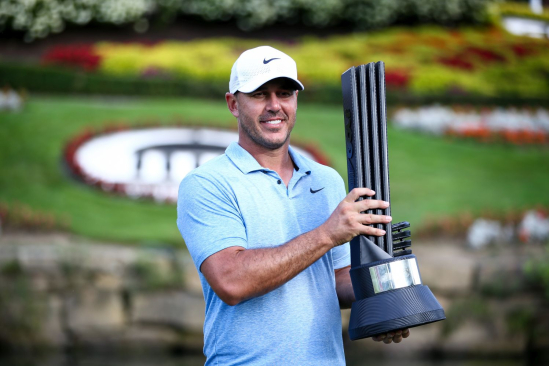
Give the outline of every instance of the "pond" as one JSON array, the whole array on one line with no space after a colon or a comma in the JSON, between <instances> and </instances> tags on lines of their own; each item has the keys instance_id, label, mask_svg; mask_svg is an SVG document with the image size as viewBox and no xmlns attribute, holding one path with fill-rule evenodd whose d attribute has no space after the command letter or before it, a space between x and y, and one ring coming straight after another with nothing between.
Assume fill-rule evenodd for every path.
<instances>
[{"instance_id":1,"label":"pond","mask_svg":"<svg viewBox=\"0 0 549 366\"><path fill-rule=\"evenodd\" d=\"M114 355L102 352L81 354L61 354L37 356L23 355L0 356L0 365L5 366L152 366L200 366L204 364L205 358L200 354L188 355L144 354L124 355ZM454 359L441 357L427 359L414 357L406 358L388 358L371 355L362 355L354 352L347 356L347 366L367 365L384 366L400 366L404 364L408 366L493 366L509 366L535 364L543 364L522 359L496 358L487 357L483 358L459 357Z\"/></svg>"}]
</instances>

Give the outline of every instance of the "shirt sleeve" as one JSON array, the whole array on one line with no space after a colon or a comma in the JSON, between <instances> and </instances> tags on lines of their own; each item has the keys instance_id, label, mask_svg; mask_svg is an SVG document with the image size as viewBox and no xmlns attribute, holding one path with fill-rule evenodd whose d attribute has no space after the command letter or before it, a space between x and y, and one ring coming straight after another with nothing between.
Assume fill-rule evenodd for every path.
<instances>
[{"instance_id":1,"label":"shirt sleeve","mask_svg":"<svg viewBox=\"0 0 549 366\"><path fill-rule=\"evenodd\" d=\"M195 174L190 174L180 183L177 208L177 225L198 271L205 259L217 252L232 246L239 246L247 248L247 239L246 230L236 202L229 192L223 189L210 178L201 177Z\"/></svg>"},{"instance_id":2,"label":"shirt sleeve","mask_svg":"<svg viewBox=\"0 0 549 366\"><path fill-rule=\"evenodd\" d=\"M334 269L344 268L351 264L350 245L348 242L332 249L332 258ZM338 178L337 201L336 205L334 207L334 211L337 206L346 196L346 192L345 185L342 178L336 173Z\"/></svg>"}]
</instances>

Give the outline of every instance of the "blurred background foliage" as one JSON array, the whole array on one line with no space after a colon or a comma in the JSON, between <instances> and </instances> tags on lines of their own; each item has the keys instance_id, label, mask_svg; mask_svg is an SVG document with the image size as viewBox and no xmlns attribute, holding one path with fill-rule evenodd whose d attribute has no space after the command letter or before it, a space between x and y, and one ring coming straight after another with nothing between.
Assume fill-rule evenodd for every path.
<instances>
[{"instance_id":1,"label":"blurred background foliage","mask_svg":"<svg viewBox=\"0 0 549 366\"><path fill-rule=\"evenodd\" d=\"M310 37L295 41L292 45L277 43L273 45L292 54L300 68L300 77L306 84L319 89L327 84L338 89L340 71L368 60L383 60L388 66L386 73L388 87L394 90L422 95L461 93L488 96L543 97L549 94L549 49L545 40L521 41L497 28L448 30L440 27L424 27L410 29L399 28L373 33L357 33L352 36L339 36L322 39ZM195 78L205 81L226 84L233 60L245 49L259 45L257 41L244 41L236 39L217 39L186 42L167 42L151 45L100 43L92 46L88 50L90 57L96 57L96 70L107 75L143 77L158 75L175 78ZM70 58L71 48L53 50L45 56L45 62L85 67L91 63L83 57L80 61ZM509 83L509 78L519 79L521 83Z\"/></svg>"},{"instance_id":2,"label":"blurred background foliage","mask_svg":"<svg viewBox=\"0 0 549 366\"><path fill-rule=\"evenodd\" d=\"M363 63L367 60L382 60L387 64L386 79L389 100L420 103L428 101L458 101L477 104L490 102L504 104L523 99L543 104L549 94L549 49L547 40L513 36L496 26L477 28L450 29L437 26L423 26L412 28L392 28L381 31L323 38L309 36L293 40L291 44L275 41L270 44L292 55L300 67L300 77L307 86L308 92L302 95L308 101L340 103L340 73L350 67ZM16 87L22 87L41 92L70 92L100 94L180 95L185 96L215 98L226 90L232 62L243 50L263 44L262 40L246 40L234 38L218 38L183 42L179 41L167 41L150 44L103 42L52 46L44 53L40 63L23 63L0 59L0 78Z\"/></svg>"},{"instance_id":3,"label":"blurred background foliage","mask_svg":"<svg viewBox=\"0 0 549 366\"><path fill-rule=\"evenodd\" d=\"M549 21L549 11L547 8L543 8L541 13L534 13L528 3L528 1L522 1L520 2L503 2L497 5L498 12L502 16L518 16L528 18Z\"/></svg>"},{"instance_id":4,"label":"blurred background foliage","mask_svg":"<svg viewBox=\"0 0 549 366\"><path fill-rule=\"evenodd\" d=\"M133 26L138 33L147 31L149 24L183 22L191 16L221 22L235 22L241 29L252 30L272 25L288 28L296 24L318 27L344 26L355 33L326 37L303 36L269 43L292 55L300 66L300 76L308 86L308 93L302 95L305 101L338 102L340 94L339 75L349 67L371 60L384 60L387 66L387 80L390 102L452 102L509 104L513 99L530 100L537 104L544 102L549 94L549 47L546 39L518 37L507 33L501 26L501 16L528 14L537 17L546 17L548 13L533 14L526 3L503 3L493 0L453 0L449 1L387 0L252 1L234 0L146 0L132 1L92 0L35 0L29 1L7 0L0 3L0 26L4 32L13 32L28 41L64 31L66 26L108 24L119 26ZM214 98L225 91L232 61L245 49L263 44L264 41L228 37L182 41L124 42L100 42L63 44L50 47L42 56L41 62L20 63L0 57L0 78L15 87L23 87L39 92L185 96Z\"/></svg>"},{"instance_id":5,"label":"blurred background foliage","mask_svg":"<svg viewBox=\"0 0 549 366\"><path fill-rule=\"evenodd\" d=\"M300 22L310 26L322 27L348 21L354 28L360 30L384 27L399 23L413 24L422 23L454 24L465 23L485 24L489 18L489 4L495 0L450 0L446 1L428 0L306 0L289 1L245 0L32 0L28 1L14 0L4 0L0 5L0 24L6 27L26 31L27 40L45 37L51 33L58 33L64 30L66 23L72 23L82 25L94 22L117 24L136 22L138 29L144 20L157 18L164 22L173 21L179 15L194 15L209 21L225 21L234 19L239 27L244 30L256 29L279 22L294 24Z\"/></svg>"}]
</instances>

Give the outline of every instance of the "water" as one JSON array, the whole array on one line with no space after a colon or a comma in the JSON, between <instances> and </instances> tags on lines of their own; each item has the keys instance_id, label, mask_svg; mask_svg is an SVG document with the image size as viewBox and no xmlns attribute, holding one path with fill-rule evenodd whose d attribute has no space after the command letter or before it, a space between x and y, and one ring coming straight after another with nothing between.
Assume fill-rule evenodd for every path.
<instances>
[{"instance_id":1,"label":"water","mask_svg":"<svg viewBox=\"0 0 549 366\"><path fill-rule=\"evenodd\" d=\"M0 366L7 366L200 366L204 365L205 358L201 355L176 355L155 354L111 355L103 353L87 354L62 354L35 356L25 354L6 356L0 356ZM358 354L353 354L347 356L348 366L370 365L381 366L494 366L515 366L531 364L525 360L502 358L491 358L473 359L469 358L449 359L440 358L434 359L417 359L413 357L393 359L386 359L369 355L362 357ZM530 363L539 365L542 363Z\"/></svg>"},{"instance_id":2,"label":"water","mask_svg":"<svg viewBox=\"0 0 549 366\"><path fill-rule=\"evenodd\" d=\"M0 365L3 366L203 366L205 361L205 357L201 355L191 355L177 356L161 354L136 354L116 355L101 353L91 354L88 353L84 354L67 354L29 355L18 355L0 356Z\"/></svg>"}]
</instances>

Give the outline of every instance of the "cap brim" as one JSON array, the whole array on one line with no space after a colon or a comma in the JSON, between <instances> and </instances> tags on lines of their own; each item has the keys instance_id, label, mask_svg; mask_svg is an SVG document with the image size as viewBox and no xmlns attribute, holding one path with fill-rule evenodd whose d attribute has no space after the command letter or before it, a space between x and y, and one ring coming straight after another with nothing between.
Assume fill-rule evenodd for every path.
<instances>
[{"instance_id":1,"label":"cap brim","mask_svg":"<svg viewBox=\"0 0 549 366\"><path fill-rule=\"evenodd\" d=\"M294 90L304 90L303 84L298 80L288 76L280 75L276 76L268 75L264 77L252 80L246 84L234 91L239 91L245 93L249 93L254 91L264 84L274 79L281 78L286 78L292 81L297 89Z\"/></svg>"}]
</instances>

